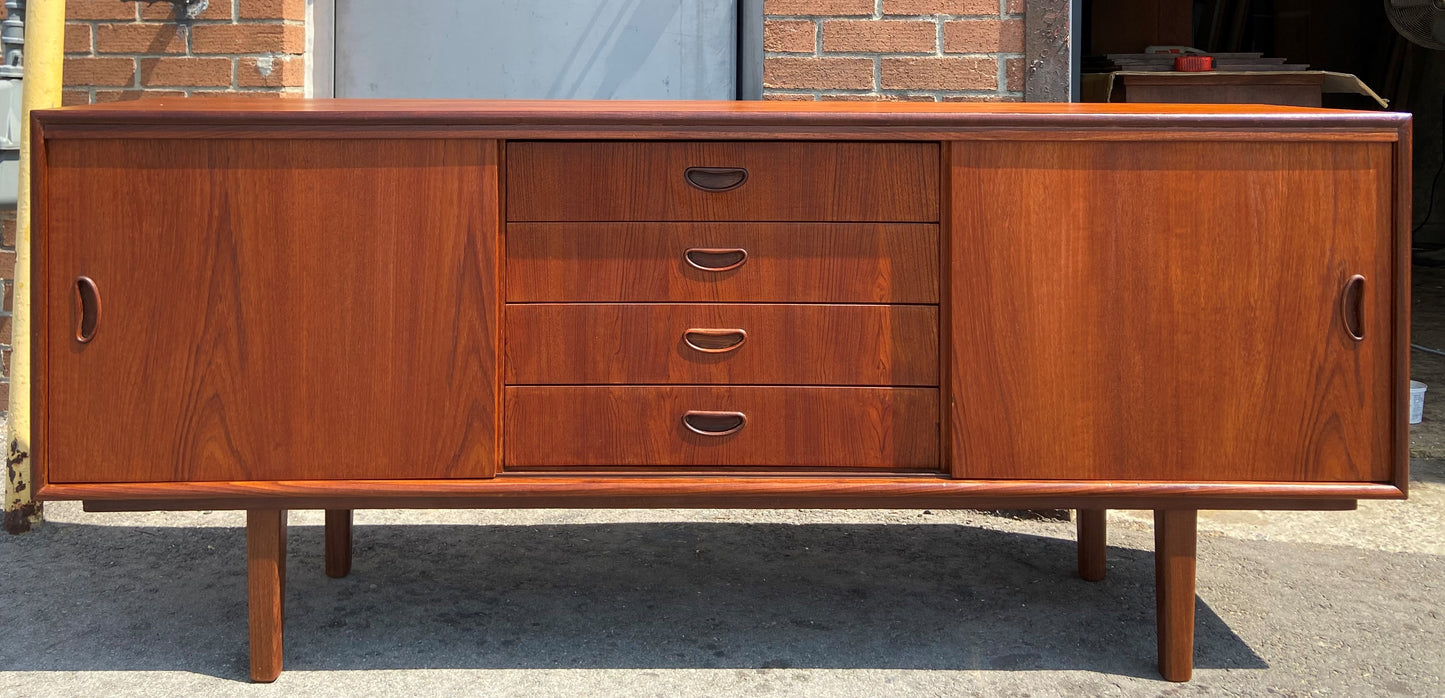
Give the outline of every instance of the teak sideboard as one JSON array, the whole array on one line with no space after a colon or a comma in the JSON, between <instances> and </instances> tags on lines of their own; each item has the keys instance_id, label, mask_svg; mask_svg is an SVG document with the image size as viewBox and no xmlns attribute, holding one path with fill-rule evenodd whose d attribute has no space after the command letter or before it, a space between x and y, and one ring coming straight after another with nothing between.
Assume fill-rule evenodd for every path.
<instances>
[{"instance_id":1,"label":"teak sideboard","mask_svg":"<svg viewBox=\"0 0 1445 698\"><path fill-rule=\"evenodd\" d=\"M1358 499L1406 496L1410 151L1409 115L1254 106L164 100L34 113L35 477L41 499L83 499L90 510L246 509L252 679L269 682L279 674L287 509L326 508L327 573L349 570L351 509L422 507L1078 508L1079 570L1089 580L1103 577L1106 508L1155 511L1159 665L1165 679L1187 681L1192 670L1197 509L1351 509Z\"/></svg>"}]
</instances>

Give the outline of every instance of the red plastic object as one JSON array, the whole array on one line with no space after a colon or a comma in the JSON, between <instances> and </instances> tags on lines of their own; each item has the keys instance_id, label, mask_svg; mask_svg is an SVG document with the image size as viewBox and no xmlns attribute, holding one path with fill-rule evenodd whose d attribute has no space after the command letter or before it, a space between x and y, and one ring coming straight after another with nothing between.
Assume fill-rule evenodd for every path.
<instances>
[{"instance_id":1,"label":"red plastic object","mask_svg":"<svg viewBox=\"0 0 1445 698\"><path fill-rule=\"evenodd\" d=\"M1174 70L1181 72L1205 72L1214 70L1212 56L1190 55L1182 55L1176 57L1174 61Z\"/></svg>"}]
</instances>

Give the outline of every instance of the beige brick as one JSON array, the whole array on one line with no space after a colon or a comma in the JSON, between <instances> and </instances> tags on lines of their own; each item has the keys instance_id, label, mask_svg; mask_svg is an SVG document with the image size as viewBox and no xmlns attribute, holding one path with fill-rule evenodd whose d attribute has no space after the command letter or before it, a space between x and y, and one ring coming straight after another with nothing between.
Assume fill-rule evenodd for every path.
<instances>
[{"instance_id":1,"label":"beige brick","mask_svg":"<svg viewBox=\"0 0 1445 698\"><path fill-rule=\"evenodd\" d=\"M881 89L954 90L994 90L998 89L997 62L990 58L884 58L880 64Z\"/></svg>"},{"instance_id":2,"label":"beige brick","mask_svg":"<svg viewBox=\"0 0 1445 698\"><path fill-rule=\"evenodd\" d=\"M290 53L299 54L304 51L305 27L297 25L269 24L215 24L211 25L197 25L191 29L191 49L196 54Z\"/></svg>"},{"instance_id":3,"label":"beige brick","mask_svg":"<svg viewBox=\"0 0 1445 698\"><path fill-rule=\"evenodd\" d=\"M205 9L192 16L187 13L182 3L165 0L132 0L141 4L141 18L148 20L174 20L180 18L186 18L194 20L232 20L232 4L230 0L209 0L208 4Z\"/></svg>"},{"instance_id":4,"label":"beige brick","mask_svg":"<svg viewBox=\"0 0 1445 698\"><path fill-rule=\"evenodd\" d=\"M65 25L64 53L89 53L92 49L92 27L88 24L69 24Z\"/></svg>"},{"instance_id":5,"label":"beige brick","mask_svg":"<svg viewBox=\"0 0 1445 698\"><path fill-rule=\"evenodd\" d=\"M137 7L139 3L134 0L67 0L65 11L65 15L68 20L135 20L138 16Z\"/></svg>"},{"instance_id":6,"label":"beige brick","mask_svg":"<svg viewBox=\"0 0 1445 698\"><path fill-rule=\"evenodd\" d=\"M232 84L232 61L228 58L175 57L142 59L140 67L141 86L174 86L178 87L199 86L228 86Z\"/></svg>"},{"instance_id":7,"label":"beige brick","mask_svg":"<svg viewBox=\"0 0 1445 698\"><path fill-rule=\"evenodd\" d=\"M806 94L768 93L763 94L763 101L815 101L814 96Z\"/></svg>"},{"instance_id":8,"label":"beige brick","mask_svg":"<svg viewBox=\"0 0 1445 698\"><path fill-rule=\"evenodd\" d=\"M107 54L180 54L186 51L185 30L182 26L171 23L131 23L129 24L101 24L97 26L95 34L96 53Z\"/></svg>"},{"instance_id":9,"label":"beige brick","mask_svg":"<svg viewBox=\"0 0 1445 698\"><path fill-rule=\"evenodd\" d=\"M885 15L933 15L938 14L961 15L977 15L996 16L999 12L999 0L883 0L882 10Z\"/></svg>"},{"instance_id":10,"label":"beige brick","mask_svg":"<svg viewBox=\"0 0 1445 698\"><path fill-rule=\"evenodd\" d=\"M1005 87L1007 91L1014 92L1022 92L1025 86L1024 69L1024 63L1022 58L1010 58L1005 61L1006 84Z\"/></svg>"},{"instance_id":11,"label":"beige brick","mask_svg":"<svg viewBox=\"0 0 1445 698\"><path fill-rule=\"evenodd\" d=\"M944 52L949 53L1022 53L1024 49L1024 21L1017 19L1002 20L980 19L945 22L944 30Z\"/></svg>"},{"instance_id":12,"label":"beige brick","mask_svg":"<svg viewBox=\"0 0 1445 698\"><path fill-rule=\"evenodd\" d=\"M63 90L61 104L65 106L82 105L90 103L90 94L88 90Z\"/></svg>"},{"instance_id":13,"label":"beige brick","mask_svg":"<svg viewBox=\"0 0 1445 698\"><path fill-rule=\"evenodd\" d=\"M303 57L298 56L292 57L280 56L278 57L240 58L237 64L237 85L241 87L303 87L305 83L305 62Z\"/></svg>"},{"instance_id":14,"label":"beige brick","mask_svg":"<svg viewBox=\"0 0 1445 698\"><path fill-rule=\"evenodd\" d=\"M827 58L780 57L764 59L764 87L787 89L873 89L873 60L865 58Z\"/></svg>"},{"instance_id":15,"label":"beige brick","mask_svg":"<svg viewBox=\"0 0 1445 698\"><path fill-rule=\"evenodd\" d=\"M305 19L305 0L239 0L239 16L243 19L278 19L300 21Z\"/></svg>"},{"instance_id":16,"label":"beige brick","mask_svg":"<svg viewBox=\"0 0 1445 698\"><path fill-rule=\"evenodd\" d=\"M766 20L764 24L763 43L764 52L813 53L816 47L816 23L805 20Z\"/></svg>"},{"instance_id":17,"label":"beige brick","mask_svg":"<svg viewBox=\"0 0 1445 698\"><path fill-rule=\"evenodd\" d=\"M124 86L133 85L135 80L135 59L129 58L65 57L63 65L63 80L65 85L102 86Z\"/></svg>"},{"instance_id":18,"label":"beige brick","mask_svg":"<svg viewBox=\"0 0 1445 698\"><path fill-rule=\"evenodd\" d=\"M101 103L142 100L164 98L178 98L186 96L183 91L175 90L140 89L130 89L126 90L97 90L95 97L95 103Z\"/></svg>"},{"instance_id":19,"label":"beige brick","mask_svg":"<svg viewBox=\"0 0 1445 698\"><path fill-rule=\"evenodd\" d=\"M936 50L936 39L937 25L932 21L903 20L899 21L877 20L833 20L823 22L823 48L824 52L931 53Z\"/></svg>"},{"instance_id":20,"label":"beige brick","mask_svg":"<svg viewBox=\"0 0 1445 698\"><path fill-rule=\"evenodd\" d=\"M831 16L872 16L874 9L874 0L764 0L764 15Z\"/></svg>"}]
</instances>

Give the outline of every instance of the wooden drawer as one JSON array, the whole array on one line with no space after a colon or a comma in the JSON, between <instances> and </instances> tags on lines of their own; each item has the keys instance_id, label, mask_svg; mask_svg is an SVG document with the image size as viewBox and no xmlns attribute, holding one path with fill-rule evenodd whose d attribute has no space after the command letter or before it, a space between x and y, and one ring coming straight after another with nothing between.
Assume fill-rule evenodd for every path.
<instances>
[{"instance_id":1,"label":"wooden drawer","mask_svg":"<svg viewBox=\"0 0 1445 698\"><path fill-rule=\"evenodd\" d=\"M510 221L867 221L936 222L939 218L939 146L935 143L771 142L514 142L507 144L507 216Z\"/></svg>"},{"instance_id":2,"label":"wooden drawer","mask_svg":"<svg viewBox=\"0 0 1445 698\"><path fill-rule=\"evenodd\" d=\"M729 223L521 223L508 225L506 246L507 300L514 302L640 302L681 301L892 303L937 303L939 292L938 225L925 224Z\"/></svg>"},{"instance_id":3,"label":"wooden drawer","mask_svg":"<svg viewBox=\"0 0 1445 698\"><path fill-rule=\"evenodd\" d=\"M931 470L939 468L938 392L927 388L669 387L565 387L506 387L504 416L505 466L514 469L545 467L723 467L727 466Z\"/></svg>"},{"instance_id":4,"label":"wooden drawer","mask_svg":"<svg viewBox=\"0 0 1445 698\"><path fill-rule=\"evenodd\" d=\"M937 386L939 369L936 307L926 306L844 305L609 304L526 304L506 307L506 381L511 384L616 384L707 383L819 385Z\"/></svg>"}]
</instances>

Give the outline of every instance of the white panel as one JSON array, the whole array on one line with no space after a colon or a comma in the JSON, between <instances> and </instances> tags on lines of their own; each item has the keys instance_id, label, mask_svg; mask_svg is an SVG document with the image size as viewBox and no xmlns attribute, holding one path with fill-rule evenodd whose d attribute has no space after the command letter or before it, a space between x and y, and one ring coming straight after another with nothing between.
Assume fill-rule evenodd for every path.
<instances>
[{"instance_id":1,"label":"white panel","mask_svg":"<svg viewBox=\"0 0 1445 698\"><path fill-rule=\"evenodd\" d=\"M736 92L736 0L435 0L407 3L390 0L341 0L335 3L335 91L336 97L375 98L733 99Z\"/></svg>"}]
</instances>

